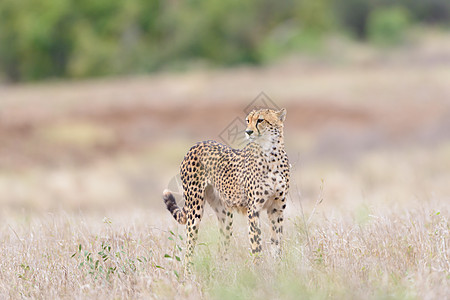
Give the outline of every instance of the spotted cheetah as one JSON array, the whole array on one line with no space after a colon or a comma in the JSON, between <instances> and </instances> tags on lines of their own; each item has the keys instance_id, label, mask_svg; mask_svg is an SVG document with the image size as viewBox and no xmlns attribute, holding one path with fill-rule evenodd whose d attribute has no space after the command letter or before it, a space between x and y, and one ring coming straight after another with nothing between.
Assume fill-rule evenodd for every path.
<instances>
[{"instance_id":1,"label":"spotted cheetah","mask_svg":"<svg viewBox=\"0 0 450 300\"><path fill-rule=\"evenodd\" d=\"M163 192L163 199L169 211L179 224L186 224L187 232L187 246L185 256L185 263L189 265L198 235L199 224L203 215L205 200L209 203L217 215L222 235L222 244L226 249L229 244L232 233L233 213L235 211L247 214L249 225L249 236L252 254L258 257L261 251L261 233L259 220L260 212L266 209L271 225L271 239L272 251L275 256L281 254L281 238L283 230L283 212L286 206L286 197L289 189L290 165L284 148L283 129L283 124L286 114L285 108L278 111L268 109L261 109L250 112L246 118L247 126L245 133L249 143L242 149L234 149L214 141L205 141L197 143L189 150L181 164L181 176L184 193L185 205L181 208L177 205L174 197L168 189Z\"/></svg>"}]
</instances>

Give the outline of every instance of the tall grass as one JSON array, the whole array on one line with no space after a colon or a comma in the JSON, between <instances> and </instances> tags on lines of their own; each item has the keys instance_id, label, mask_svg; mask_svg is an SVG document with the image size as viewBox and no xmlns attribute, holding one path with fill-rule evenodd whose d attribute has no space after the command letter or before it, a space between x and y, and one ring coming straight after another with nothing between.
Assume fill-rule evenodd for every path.
<instances>
[{"instance_id":1,"label":"tall grass","mask_svg":"<svg viewBox=\"0 0 450 300\"><path fill-rule=\"evenodd\" d=\"M0 262L0 298L161 298L268 299L280 298L293 299L303 298L322 299L445 299L450 291L449 203L417 203L409 207L392 210L371 208L354 214L342 213L335 207L333 215L326 210L313 216L308 224L303 215L291 212L287 220L283 257L279 260L268 256L268 245L264 245L265 256L258 266L253 265L248 250L245 218L238 218L233 242L226 259L217 250L217 222L211 217L206 217L201 226L199 244L196 249L194 268L192 274L183 274L182 253L184 246L184 228L149 217L149 212L123 213L109 218L69 215L65 213L27 218L10 217L2 220ZM267 224L263 224L263 231L267 240ZM365 218L358 217L358 213L365 214Z\"/></svg>"}]
</instances>

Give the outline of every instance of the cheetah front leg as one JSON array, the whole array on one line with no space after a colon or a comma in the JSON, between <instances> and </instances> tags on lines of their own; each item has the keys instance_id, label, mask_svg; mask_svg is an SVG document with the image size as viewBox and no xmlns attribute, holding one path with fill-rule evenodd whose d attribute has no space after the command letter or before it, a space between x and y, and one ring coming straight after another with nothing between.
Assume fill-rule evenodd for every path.
<instances>
[{"instance_id":1,"label":"cheetah front leg","mask_svg":"<svg viewBox=\"0 0 450 300\"><path fill-rule=\"evenodd\" d=\"M274 198L272 205L267 209L267 212L270 223L271 229L271 252L274 257L280 257L282 250L281 246L281 242L283 231L283 224L284 218L283 214L286 206L285 201L285 197L282 191L279 196Z\"/></svg>"},{"instance_id":2,"label":"cheetah front leg","mask_svg":"<svg viewBox=\"0 0 450 300\"><path fill-rule=\"evenodd\" d=\"M261 233L259 215L259 211L256 210L256 206L252 208L248 209L249 234L249 236L251 247L251 251L255 262L258 262L261 252L262 249L261 244Z\"/></svg>"},{"instance_id":3,"label":"cheetah front leg","mask_svg":"<svg viewBox=\"0 0 450 300\"><path fill-rule=\"evenodd\" d=\"M251 246L251 252L254 257L254 261L256 264L259 260L262 251L261 242L260 216L260 212L263 208L266 203L269 199L268 193L262 193L262 188L259 188L249 193L248 197L250 198L253 196L253 202L249 206L247 214L248 214L249 228L249 235Z\"/></svg>"}]
</instances>

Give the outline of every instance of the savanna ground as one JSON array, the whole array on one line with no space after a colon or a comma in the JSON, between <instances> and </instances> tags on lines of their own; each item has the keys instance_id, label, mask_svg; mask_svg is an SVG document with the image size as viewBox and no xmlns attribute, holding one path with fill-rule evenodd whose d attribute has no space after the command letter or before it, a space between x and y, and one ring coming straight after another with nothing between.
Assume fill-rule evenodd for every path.
<instances>
[{"instance_id":1,"label":"savanna ground","mask_svg":"<svg viewBox=\"0 0 450 300\"><path fill-rule=\"evenodd\" d=\"M243 68L78 82L67 82L0 87L0 298L133 298L302 299L446 299L450 293L450 244L449 240L450 180L450 38L429 34L422 45L381 54L369 48L343 49L339 41L334 41L335 57L328 62L292 58L264 68ZM245 118L243 110L262 90L280 107L286 107L288 111L285 129L286 148L292 164L292 183L287 211L283 257L278 261L266 255L260 265L254 266L249 255L245 217L236 217L233 240L228 261L219 256L217 248L218 230L213 213L207 208L202 225L192 274L183 274L184 228L176 223L162 205L161 192L177 175L179 163L189 147L198 140L217 139L236 117ZM268 223L263 215L263 241L267 241Z\"/></svg>"}]
</instances>

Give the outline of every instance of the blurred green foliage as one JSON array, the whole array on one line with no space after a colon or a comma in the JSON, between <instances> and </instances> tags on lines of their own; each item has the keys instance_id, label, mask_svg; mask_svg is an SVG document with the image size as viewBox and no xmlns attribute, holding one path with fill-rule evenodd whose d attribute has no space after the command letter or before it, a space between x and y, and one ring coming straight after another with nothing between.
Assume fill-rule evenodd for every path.
<instances>
[{"instance_id":1,"label":"blurred green foliage","mask_svg":"<svg viewBox=\"0 0 450 300\"><path fill-rule=\"evenodd\" d=\"M391 45L401 43L404 39L405 34L410 25L410 18L407 10L401 7L393 7L391 8L383 8L375 10L369 15L367 31L368 31L368 38L375 43L381 45Z\"/></svg>"},{"instance_id":2,"label":"blurred green foliage","mask_svg":"<svg viewBox=\"0 0 450 300\"><path fill-rule=\"evenodd\" d=\"M450 24L450 0L371 0L288 0L274 1L266 0L230 1L210 0L169 0L94 0L1 0L0 5L0 76L9 81L25 81L59 77L83 77L150 72L161 69L183 68L193 63L212 65L230 65L242 63L263 63L289 52L299 51L314 52L320 49L322 37L329 32L338 30L352 33L357 38L364 39L369 38L379 43L396 44L412 21L427 23Z\"/></svg>"}]
</instances>

